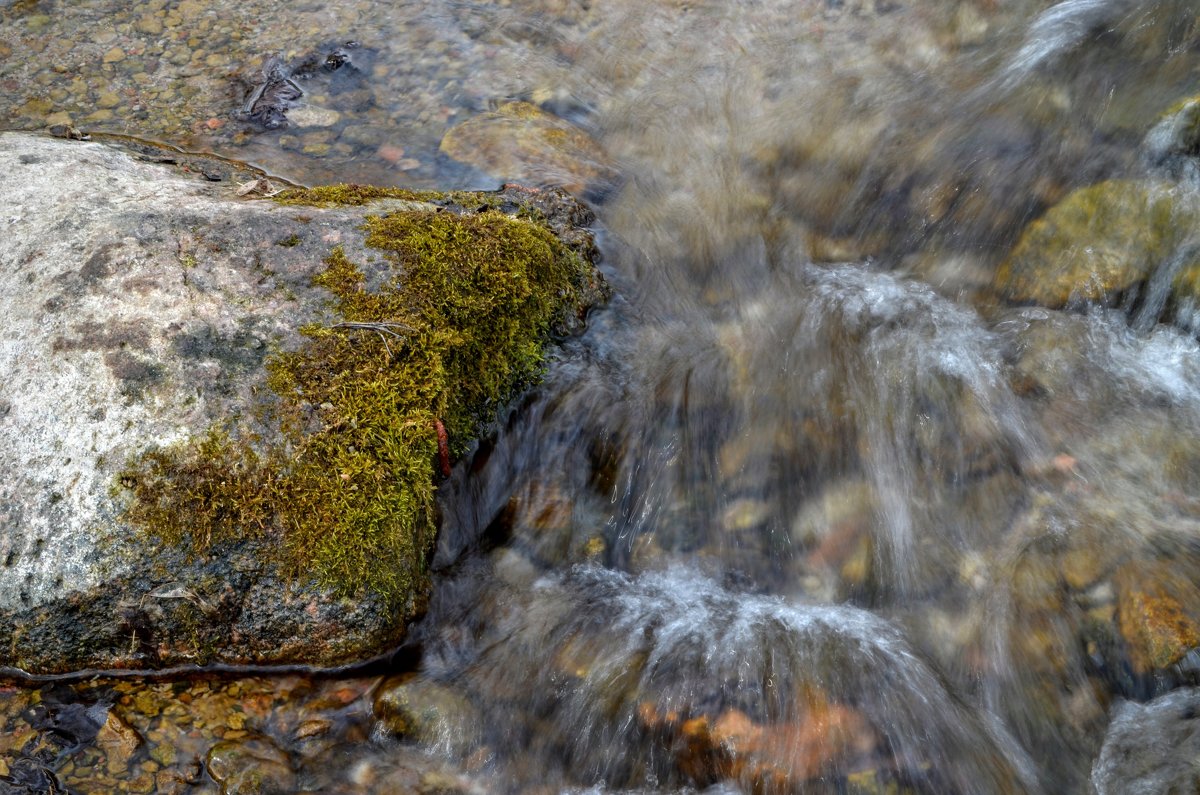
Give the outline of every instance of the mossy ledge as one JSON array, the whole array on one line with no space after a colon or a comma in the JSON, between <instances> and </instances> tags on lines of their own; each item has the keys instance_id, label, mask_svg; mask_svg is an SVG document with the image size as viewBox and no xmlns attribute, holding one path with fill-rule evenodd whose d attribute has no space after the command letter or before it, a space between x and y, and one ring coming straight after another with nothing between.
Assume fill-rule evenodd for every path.
<instances>
[{"instance_id":1,"label":"mossy ledge","mask_svg":"<svg viewBox=\"0 0 1200 795\"><path fill-rule=\"evenodd\" d=\"M314 281L333 293L329 322L304 326L300 348L273 354L266 363L268 393L247 412L270 416L280 435L270 444L238 427L215 427L199 437L141 454L120 474L120 488L127 496L125 519L148 536L201 553L216 544L254 537L272 541L285 575L312 578L342 595L371 592L399 604L427 586L426 562L436 534L435 480L439 470L439 433L443 430L458 453L504 402L540 376L545 345L556 330L578 328L578 315L606 291L591 264L590 235L570 237L547 224L540 204L561 199L510 188L499 194L429 194L355 185L290 191L277 198L287 204L356 205L382 198L426 203L366 217L366 243L383 254L366 272L335 247Z\"/></svg>"}]
</instances>

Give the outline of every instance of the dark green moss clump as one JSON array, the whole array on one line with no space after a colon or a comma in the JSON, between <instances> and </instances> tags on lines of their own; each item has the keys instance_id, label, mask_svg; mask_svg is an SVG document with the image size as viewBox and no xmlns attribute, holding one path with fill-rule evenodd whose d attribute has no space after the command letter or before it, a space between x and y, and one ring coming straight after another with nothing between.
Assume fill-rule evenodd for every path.
<instances>
[{"instance_id":1,"label":"dark green moss clump","mask_svg":"<svg viewBox=\"0 0 1200 795\"><path fill-rule=\"evenodd\" d=\"M260 450L221 431L175 447L146 453L122 475L122 484L134 494L126 515L136 525L169 542L188 543L199 552L219 541L276 533L284 569L293 575L309 575L347 594L366 589L400 601L424 584L426 559L435 537L434 484L440 422L461 447L502 402L539 374L549 329L561 311L574 310L589 266L542 225L493 211L465 215L431 211L396 213L367 219L368 244L385 252L389 266L380 285L369 289L365 274L337 248L316 280L335 295L336 322L303 328L305 343L299 350L276 355L267 362L268 384L276 395L281 441Z\"/></svg>"}]
</instances>

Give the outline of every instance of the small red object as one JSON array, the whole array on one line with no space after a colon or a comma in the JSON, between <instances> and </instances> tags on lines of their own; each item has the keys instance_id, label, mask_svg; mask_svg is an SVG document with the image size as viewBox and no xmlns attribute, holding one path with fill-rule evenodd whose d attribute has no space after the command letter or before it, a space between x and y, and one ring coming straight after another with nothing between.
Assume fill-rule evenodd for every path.
<instances>
[{"instance_id":1,"label":"small red object","mask_svg":"<svg viewBox=\"0 0 1200 795\"><path fill-rule=\"evenodd\" d=\"M438 419L434 420L437 436L438 456L443 475L449 477L452 470L450 460L448 441L448 435L443 423Z\"/></svg>"}]
</instances>

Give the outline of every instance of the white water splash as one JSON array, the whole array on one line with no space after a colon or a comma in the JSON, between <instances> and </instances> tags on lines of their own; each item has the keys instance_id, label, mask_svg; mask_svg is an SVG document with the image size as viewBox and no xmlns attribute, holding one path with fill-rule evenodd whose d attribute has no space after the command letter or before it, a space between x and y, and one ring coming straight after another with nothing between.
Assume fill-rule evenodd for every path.
<instances>
[{"instance_id":1,"label":"white water splash","mask_svg":"<svg viewBox=\"0 0 1200 795\"><path fill-rule=\"evenodd\" d=\"M999 79L1004 90L1013 88L1035 70L1051 62L1080 44L1090 36L1119 20L1133 5L1132 0L1064 0L1041 13L1030 25L1022 45L1000 72Z\"/></svg>"}]
</instances>

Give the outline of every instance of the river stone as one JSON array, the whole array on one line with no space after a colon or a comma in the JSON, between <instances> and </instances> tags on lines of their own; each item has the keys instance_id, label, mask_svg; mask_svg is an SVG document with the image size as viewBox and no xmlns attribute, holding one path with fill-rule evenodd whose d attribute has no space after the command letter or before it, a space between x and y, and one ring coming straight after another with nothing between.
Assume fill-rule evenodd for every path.
<instances>
[{"instance_id":1,"label":"river stone","mask_svg":"<svg viewBox=\"0 0 1200 795\"><path fill-rule=\"evenodd\" d=\"M1188 688L1174 691L1145 704L1125 702L1116 707L1103 746L1091 772L1092 788L1098 795L1157 795L1161 793L1192 793L1200 791L1200 689Z\"/></svg>"},{"instance_id":2,"label":"river stone","mask_svg":"<svg viewBox=\"0 0 1200 795\"><path fill-rule=\"evenodd\" d=\"M1167 265L1200 219L1196 198L1168 182L1112 180L1076 190L1025 229L1012 253L996 272L995 287L1008 300L1057 308L1076 303L1114 303L1127 291L1144 283L1158 267ZM1196 264L1194 252L1181 270Z\"/></svg>"},{"instance_id":3,"label":"river stone","mask_svg":"<svg viewBox=\"0 0 1200 795\"><path fill-rule=\"evenodd\" d=\"M129 459L149 448L199 436L215 423L237 419L269 441L277 433L252 410L251 393L263 392L264 362L271 351L296 349L304 323L328 319L329 293L311 283L335 243L356 263L380 258L364 246L363 218L371 208L286 206L254 198L232 179L203 178L139 159L110 145L0 132L0 223L5 233L0 259L0 293L6 332L0 347L0 462L7 473L0 484L0 664L35 674L113 668L161 668L195 663L339 665L369 657L397 644L426 599L423 592L408 593L390 606L369 592L351 600L307 579L284 580L271 560L271 541L252 539L218 545L199 555L150 543L124 523L116 478ZM498 196L514 208L527 197L572 246L590 256L591 236L576 228L591 217L561 192L512 190ZM462 199L480 207L490 195Z\"/></svg>"},{"instance_id":4,"label":"river stone","mask_svg":"<svg viewBox=\"0 0 1200 795\"><path fill-rule=\"evenodd\" d=\"M221 795L283 795L296 791L295 777L286 754L266 738L248 737L240 740L223 741L210 748L206 758L206 767L209 773L221 786Z\"/></svg>"},{"instance_id":5,"label":"river stone","mask_svg":"<svg viewBox=\"0 0 1200 795\"><path fill-rule=\"evenodd\" d=\"M1147 134L1142 146L1152 162L1163 163L1173 156L1182 156L1193 157L1200 154L1200 96L1193 96L1180 101L1165 112Z\"/></svg>"},{"instance_id":6,"label":"river stone","mask_svg":"<svg viewBox=\"0 0 1200 795\"><path fill-rule=\"evenodd\" d=\"M387 730L395 736L446 749L456 756L465 756L478 744L477 730L482 719L467 697L457 690L411 674L403 674L384 680L375 696L373 710L375 716Z\"/></svg>"},{"instance_id":7,"label":"river stone","mask_svg":"<svg viewBox=\"0 0 1200 795\"><path fill-rule=\"evenodd\" d=\"M458 124L445 133L439 151L455 160L465 163L499 179L561 186L574 193L588 188L601 191L613 183L615 172L607 156L586 132L528 102L512 101Z\"/></svg>"},{"instance_id":8,"label":"river stone","mask_svg":"<svg viewBox=\"0 0 1200 795\"><path fill-rule=\"evenodd\" d=\"M1199 590L1189 578L1176 576L1160 568L1128 564L1118 571L1115 578L1118 589L1118 624L1129 651L1130 661L1135 672L1141 674L1163 669L1179 661L1190 651L1200 645L1200 627L1193 614Z\"/></svg>"},{"instance_id":9,"label":"river stone","mask_svg":"<svg viewBox=\"0 0 1200 795\"><path fill-rule=\"evenodd\" d=\"M118 775L126 771L134 755L144 742L138 732L118 714L110 708L97 733L94 744L105 751L107 768L110 774Z\"/></svg>"}]
</instances>

